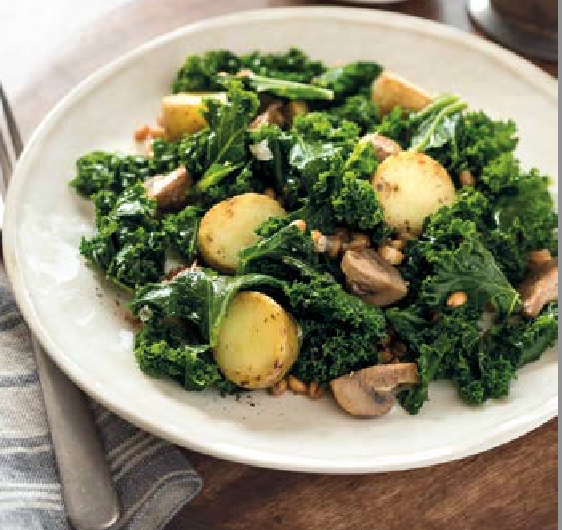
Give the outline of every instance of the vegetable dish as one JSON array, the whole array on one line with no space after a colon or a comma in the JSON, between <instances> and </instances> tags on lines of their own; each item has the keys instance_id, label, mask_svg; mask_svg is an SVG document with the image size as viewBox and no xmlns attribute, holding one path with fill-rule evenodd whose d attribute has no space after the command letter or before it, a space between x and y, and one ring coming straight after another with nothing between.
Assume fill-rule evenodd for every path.
<instances>
[{"instance_id":1,"label":"vegetable dish","mask_svg":"<svg viewBox=\"0 0 562 530\"><path fill-rule=\"evenodd\" d=\"M80 254L112 282L131 295L130 308L139 325L133 349L140 369L151 376L172 378L189 391L212 387L225 394L264 388L276 397L288 390L317 399L330 390L340 407L356 417L377 417L389 412L396 402L415 415L429 398L431 381L450 379L467 405L507 396L519 367L536 360L557 340L558 304L557 216L549 190L550 178L536 169L524 169L516 158L517 134L514 122L496 120L481 111L471 111L457 94L432 94L372 61L327 66L295 48L283 53L254 52L241 56L222 49L188 57L162 99L157 125L142 125L133 133L141 155L96 151L80 157L71 186L95 205L95 234L80 241Z\"/></svg>"}]
</instances>

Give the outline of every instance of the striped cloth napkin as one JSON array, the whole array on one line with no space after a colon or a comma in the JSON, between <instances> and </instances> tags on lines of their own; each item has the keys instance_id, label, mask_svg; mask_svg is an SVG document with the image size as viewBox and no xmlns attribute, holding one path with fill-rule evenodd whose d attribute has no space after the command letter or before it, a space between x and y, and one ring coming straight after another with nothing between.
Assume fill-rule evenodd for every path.
<instances>
[{"instance_id":1,"label":"striped cloth napkin","mask_svg":"<svg viewBox=\"0 0 562 530\"><path fill-rule=\"evenodd\" d=\"M28 331L18 311L8 285L4 271L0 269L0 530L66 530L71 529L66 519L43 402ZM177 448L140 430L98 405L93 405L96 421L106 449L114 480L123 508L121 519L115 528L126 530L156 530L162 528L177 511L200 491L203 482Z\"/></svg>"}]
</instances>

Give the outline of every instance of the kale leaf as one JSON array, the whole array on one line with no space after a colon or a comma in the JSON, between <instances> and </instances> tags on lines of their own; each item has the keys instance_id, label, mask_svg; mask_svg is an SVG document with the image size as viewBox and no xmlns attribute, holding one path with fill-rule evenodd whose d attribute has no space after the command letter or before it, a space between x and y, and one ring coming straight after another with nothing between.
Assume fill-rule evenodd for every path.
<instances>
[{"instance_id":1,"label":"kale leaf","mask_svg":"<svg viewBox=\"0 0 562 530\"><path fill-rule=\"evenodd\" d=\"M80 253L90 262L98 265L105 273L107 278L126 288L132 288L138 285L157 280L163 275L165 258L166 237L156 217L156 201L147 197L145 188L139 183L128 188L116 200L111 211L106 215L96 219L97 231L91 239L83 238L80 244Z\"/></svg>"},{"instance_id":2,"label":"kale leaf","mask_svg":"<svg viewBox=\"0 0 562 530\"><path fill-rule=\"evenodd\" d=\"M238 274L261 273L283 279L283 304L298 321L302 330L303 340L298 359L292 371L296 376L307 382L315 380L323 384L348 372L378 363L378 350L380 341L386 336L386 324L380 309L366 305L358 298L348 294L334 276L325 272L330 269L329 264L314 252L314 246L309 233L302 233L296 226L290 225L281 228L241 252ZM274 229L271 220L262 225L262 229Z\"/></svg>"},{"instance_id":3,"label":"kale leaf","mask_svg":"<svg viewBox=\"0 0 562 530\"><path fill-rule=\"evenodd\" d=\"M444 249L428 253L425 257L433 268L433 273L424 280L419 298L430 307L438 307L443 305L450 294L457 291L464 291L477 306L483 308L489 301L500 315L507 316L513 313L519 306L520 301L518 293L509 282L499 267L493 256L486 248L478 236L475 225L469 221L455 220L455 226L451 227L452 231L463 233L464 239L455 250Z\"/></svg>"},{"instance_id":4,"label":"kale leaf","mask_svg":"<svg viewBox=\"0 0 562 530\"><path fill-rule=\"evenodd\" d=\"M418 152L423 152L438 149L449 143L455 153L457 149L456 140L456 130L461 119L461 112L468 106L456 96L442 95L434 100L431 104L419 112L411 114L409 118L411 125L417 129L411 140L410 150Z\"/></svg>"},{"instance_id":5,"label":"kale leaf","mask_svg":"<svg viewBox=\"0 0 562 530\"><path fill-rule=\"evenodd\" d=\"M383 69L378 63L365 61L359 61L331 68L313 80L314 84L334 92L336 98L340 100L346 96L360 94L369 94L371 85L376 78L382 73Z\"/></svg>"},{"instance_id":6,"label":"kale leaf","mask_svg":"<svg viewBox=\"0 0 562 530\"><path fill-rule=\"evenodd\" d=\"M334 99L334 91L314 85L288 80L262 76L251 73L237 78L242 79L246 88L254 91L258 93L267 93L279 97L292 100L327 100L329 101ZM229 81L233 79L233 76L223 76L224 81Z\"/></svg>"},{"instance_id":7,"label":"kale leaf","mask_svg":"<svg viewBox=\"0 0 562 530\"><path fill-rule=\"evenodd\" d=\"M151 321L155 318L176 317L184 319L197 328L202 341L212 347L216 345L220 325L225 315L229 303L238 291L255 287L264 287L280 288L281 282L269 276L256 274L233 277L222 276L206 270L198 270L179 275L170 282L144 285L136 290L134 299L130 302L133 313L140 316L143 321Z\"/></svg>"},{"instance_id":8,"label":"kale leaf","mask_svg":"<svg viewBox=\"0 0 562 530\"><path fill-rule=\"evenodd\" d=\"M205 172L195 185L196 192L202 193L212 186L216 185L233 172L243 167L247 157L246 142L246 129L257 111L259 104L257 96L249 92L242 90L238 83L231 83L227 96L226 102L210 99L206 100L207 107L204 115L208 125L208 133L205 144L204 160L200 163Z\"/></svg>"},{"instance_id":9,"label":"kale leaf","mask_svg":"<svg viewBox=\"0 0 562 530\"><path fill-rule=\"evenodd\" d=\"M373 131L380 122L380 117L378 108L369 95L358 94L347 97L341 105L330 109L330 113L338 118L352 122L359 126L362 134Z\"/></svg>"},{"instance_id":10,"label":"kale leaf","mask_svg":"<svg viewBox=\"0 0 562 530\"><path fill-rule=\"evenodd\" d=\"M186 207L179 212L166 215L162 220L162 228L167 237L171 247L187 262L192 262L197 251L197 234L200 222L204 212L201 208L192 205Z\"/></svg>"},{"instance_id":11,"label":"kale leaf","mask_svg":"<svg viewBox=\"0 0 562 530\"><path fill-rule=\"evenodd\" d=\"M283 288L283 282L267 276L256 274L234 277L219 276L212 271L198 270L179 275L170 282L145 285L136 289L130 308L145 325L135 338L135 355L142 370L153 376L169 376L183 384L187 390L200 390L211 385L227 392L235 390L235 385L225 380L214 361L210 351L216 344L220 327L232 298L241 290L253 288L267 288L279 290Z\"/></svg>"},{"instance_id":12,"label":"kale leaf","mask_svg":"<svg viewBox=\"0 0 562 530\"><path fill-rule=\"evenodd\" d=\"M309 83L314 77L323 73L326 69L321 62L311 60L305 53L293 47L285 53L263 53L257 50L246 55L238 56L228 50L218 50L210 51L201 56L193 55L187 57L185 62L175 77L172 87L172 92L205 92L221 90L223 85L223 80L219 74L235 74L242 69L247 69L261 76L302 83Z\"/></svg>"},{"instance_id":13,"label":"kale leaf","mask_svg":"<svg viewBox=\"0 0 562 530\"><path fill-rule=\"evenodd\" d=\"M169 377L177 381L187 390L201 390L207 387L213 387L228 393L235 391L236 386L225 378L219 370L207 345L197 344L194 331L187 324L175 319L163 319L158 321L147 323L135 337L134 352L137 362L142 371L153 377Z\"/></svg>"},{"instance_id":14,"label":"kale leaf","mask_svg":"<svg viewBox=\"0 0 562 530\"><path fill-rule=\"evenodd\" d=\"M314 245L310 234L303 233L295 225L286 225L267 237L262 238L253 245L242 250L239 254L239 261L237 271L238 276L257 272L271 275L285 279L301 275L305 271L312 274L319 266L318 256L314 251Z\"/></svg>"},{"instance_id":15,"label":"kale leaf","mask_svg":"<svg viewBox=\"0 0 562 530\"><path fill-rule=\"evenodd\" d=\"M554 302L547 305L536 318L530 320L519 317L507 320L491 328L484 337L483 343L489 351L495 351L506 359L516 368L538 360L546 349L553 346L558 336L558 303Z\"/></svg>"},{"instance_id":16,"label":"kale leaf","mask_svg":"<svg viewBox=\"0 0 562 530\"><path fill-rule=\"evenodd\" d=\"M258 129L250 132L250 149L257 153L259 149L270 156L260 156L254 155L252 162L252 171L256 178L266 186L273 188L278 196L282 198L285 208L292 210L297 208L304 197L304 187L296 170L289 164L289 154L296 141L296 136L288 131L284 131L276 125L263 125Z\"/></svg>"},{"instance_id":17,"label":"kale leaf","mask_svg":"<svg viewBox=\"0 0 562 530\"><path fill-rule=\"evenodd\" d=\"M136 183L141 182L154 174L150 162L145 156L125 155L95 151L79 158L77 162L77 175L69 182L82 196L89 197L101 191L109 191L119 194L126 188Z\"/></svg>"},{"instance_id":18,"label":"kale leaf","mask_svg":"<svg viewBox=\"0 0 562 530\"><path fill-rule=\"evenodd\" d=\"M434 379L451 377L451 364L462 366L467 357L471 357L478 346L480 335L479 323L481 318L481 311L468 304L460 308L443 308L436 319L434 314L419 306L414 304L403 309L393 308L386 311L385 315L397 335L408 347L409 360L417 363L420 383L412 388L401 393L400 400L403 407L411 414L417 414L429 396L429 385Z\"/></svg>"},{"instance_id":19,"label":"kale leaf","mask_svg":"<svg viewBox=\"0 0 562 530\"><path fill-rule=\"evenodd\" d=\"M326 69L322 62L310 59L303 51L296 48L290 48L286 53L265 53L258 51L252 52L241 57L242 68L246 68L258 75L302 83L310 83L314 77L322 74Z\"/></svg>"},{"instance_id":20,"label":"kale leaf","mask_svg":"<svg viewBox=\"0 0 562 530\"><path fill-rule=\"evenodd\" d=\"M289 310L298 320L302 328L303 340L298 359L292 369L292 373L305 382L316 381L324 385L332 379L353 371L377 364L379 360L380 341L387 336L386 323L382 311L378 308L364 304L361 300L347 293L331 276L316 274L310 278L286 284L285 293Z\"/></svg>"},{"instance_id":21,"label":"kale leaf","mask_svg":"<svg viewBox=\"0 0 562 530\"><path fill-rule=\"evenodd\" d=\"M241 61L236 55L229 51L225 50L214 50L206 53L202 56L191 55L187 57L184 65L180 68L172 85L172 90L174 93L183 92L208 92L222 89L222 85L219 81L218 74L223 72L228 73L235 73L241 68Z\"/></svg>"}]
</instances>

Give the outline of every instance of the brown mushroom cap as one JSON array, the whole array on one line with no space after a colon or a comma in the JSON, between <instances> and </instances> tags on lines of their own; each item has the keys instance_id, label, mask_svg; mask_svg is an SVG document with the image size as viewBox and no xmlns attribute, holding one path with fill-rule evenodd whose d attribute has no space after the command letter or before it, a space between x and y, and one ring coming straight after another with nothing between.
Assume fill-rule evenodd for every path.
<instances>
[{"instance_id":1,"label":"brown mushroom cap","mask_svg":"<svg viewBox=\"0 0 562 530\"><path fill-rule=\"evenodd\" d=\"M375 155L379 162L383 161L387 158L403 151L402 147L395 141L383 135L376 133L366 134L361 140L369 142L374 146Z\"/></svg>"},{"instance_id":2,"label":"brown mushroom cap","mask_svg":"<svg viewBox=\"0 0 562 530\"><path fill-rule=\"evenodd\" d=\"M533 271L529 277L520 285L519 292L521 296L522 308L522 312L525 316L532 317L536 317L547 303L558 300L558 258L554 258L544 264Z\"/></svg>"},{"instance_id":3,"label":"brown mushroom cap","mask_svg":"<svg viewBox=\"0 0 562 530\"><path fill-rule=\"evenodd\" d=\"M350 291L360 297L368 304L383 307L391 304L405 297L408 290L407 285L396 268L391 265L372 249L364 249L360 250L346 250L341 263L341 268L345 275Z\"/></svg>"},{"instance_id":4,"label":"brown mushroom cap","mask_svg":"<svg viewBox=\"0 0 562 530\"><path fill-rule=\"evenodd\" d=\"M355 416L366 417L375 417L383 415L389 412L393 406L395 393L403 388L417 383L419 379L416 363L395 363L397 364L376 365L335 379L330 382L331 389L338 404L349 413Z\"/></svg>"},{"instance_id":5,"label":"brown mushroom cap","mask_svg":"<svg viewBox=\"0 0 562 530\"><path fill-rule=\"evenodd\" d=\"M155 176L145 181L143 185L147 191L147 196L156 200L159 210L168 210L180 207L185 204L187 192L191 184L190 176L185 167L181 166L167 174Z\"/></svg>"},{"instance_id":6,"label":"brown mushroom cap","mask_svg":"<svg viewBox=\"0 0 562 530\"><path fill-rule=\"evenodd\" d=\"M257 116L256 117L249 126L249 130L259 129L263 125L271 124L275 124L282 127L286 124L286 119L283 113L283 103L280 101L276 101L270 104L269 104L265 111Z\"/></svg>"}]
</instances>

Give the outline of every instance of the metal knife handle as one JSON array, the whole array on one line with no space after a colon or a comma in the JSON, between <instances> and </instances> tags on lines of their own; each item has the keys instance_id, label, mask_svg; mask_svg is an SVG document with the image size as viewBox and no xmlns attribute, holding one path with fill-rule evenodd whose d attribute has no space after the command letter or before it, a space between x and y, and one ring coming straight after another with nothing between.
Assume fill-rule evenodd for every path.
<instances>
[{"instance_id":1,"label":"metal knife handle","mask_svg":"<svg viewBox=\"0 0 562 530\"><path fill-rule=\"evenodd\" d=\"M65 376L45 353L33 335L33 345L40 382L43 390L46 410L55 449L55 454L62 486L62 492L69 520L76 530L105 530L111 527L118 519L120 515L119 499L116 493L105 454L96 430L92 412L83 393Z\"/></svg>"}]
</instances>

